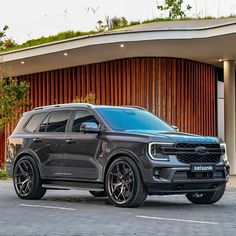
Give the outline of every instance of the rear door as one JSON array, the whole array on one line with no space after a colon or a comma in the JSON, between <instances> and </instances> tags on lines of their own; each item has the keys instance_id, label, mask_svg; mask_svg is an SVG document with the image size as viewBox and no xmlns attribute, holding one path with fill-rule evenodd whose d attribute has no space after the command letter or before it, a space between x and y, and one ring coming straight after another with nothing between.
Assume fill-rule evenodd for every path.
<instances>
[{"instance_id":1,"label":"rear door","mask_svg":"<svg viewBox=\"0 0 236 236\"><path fill-rule=\"evenodd\" d=\"M75 110L72 120L69 131L66 135L65 144L65 150L64 159L65 167L64 171L66 176L71 179L90 180L94 180L98 179L98 170L100 165L99 162L99 158L98 154L101 141L100 134L92 133L84 133L80 132L80 127L83 122L94 122L98 123L91 111L85 109Z\"/></svg>"},{"instance_id":2,"label":"rear door","mask_svg":"<svg viewBox=\"0 0 236 236\"><path fill-rule=\"evenodd\" d=\"M31 147L40 159L43 176L47 178L64 178L64 159L63 161L64 154L63 145L64 147L65 133L71 114L71 110L59 110L57 111L53 111L48 114L42 122L39 127L38 132L34 134Z\"/></svg>"}]
</instances>

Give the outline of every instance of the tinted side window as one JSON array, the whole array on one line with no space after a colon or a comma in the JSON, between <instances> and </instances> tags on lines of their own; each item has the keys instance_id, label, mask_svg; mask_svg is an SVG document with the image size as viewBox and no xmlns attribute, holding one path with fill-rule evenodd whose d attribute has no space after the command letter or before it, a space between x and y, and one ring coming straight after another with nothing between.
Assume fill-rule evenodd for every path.
<instances>
[{"instance_id":1,"label":"tinted side window","mask_svg":"<svg viewBox=\"0 0 236 236\"><path fill-rule=\"evenodd\" d=\"M32 116L28 122L25 127L26 130L31 132L35 132L39 124L42 120L43 118L46 114L46 112L40 112L42 113L35 114Z\"/></svg>"},{"instance_id":2,"label":"tinted side window","mask_svg":"<svg viewBox=\"0 0 236 236\"><path fill-rule=\"evenodd\" d=\"M51 112L44 120L40 126L40 132L65 132L66 126L71 114L71 112L67 110L63 111L59 111Z\"/></svg>"},{"instance_id":3,"label":"tinted side window","mask_svg":"<svg viewBox=\"0 0 236 236\"><path fill-rule=\"evenodd\" d=\"M80 132L80 127L82 123L87 122L94 122L98 124L97 120L95 118L91 113L87 111L81 110L82 111L78 111L75 116L72 129L72 132Z\"/></svg>"},{"instance_id":4,"label":"tinted side window","mask_svg":"<svg viewBox=\"0 0 236 236\"><path fill-rule=\"evenodd\" d=\"M46 132L46 131L48 120L50 116L50 114L48 114L41 124L39 128L39 132Z\"/></svg>"}]
</instances>

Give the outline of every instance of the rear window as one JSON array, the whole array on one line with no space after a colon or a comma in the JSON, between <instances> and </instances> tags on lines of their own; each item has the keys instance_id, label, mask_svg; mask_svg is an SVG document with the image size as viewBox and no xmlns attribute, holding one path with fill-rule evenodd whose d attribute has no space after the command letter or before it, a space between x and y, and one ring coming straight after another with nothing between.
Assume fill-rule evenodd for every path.
<instances>
[{"instance_id":1,"label":"rear window","mask_svg":"<svg viewBox=\"0 0 236 236\"><path fill-rule=\"evenodd\" d=\"M38 125L39 125L43 118L46 114L45 112L41 112L41 113L34 114L30 119L27 124L26 123L25 130L26 130L30 132L35 132L37 129Z\"/></svg>"},{"instance_id":2,"label":"rear window","mask_svg":"<svg viewBox=\"0 0 236 236\"><path fill-rule=\"evenodd\" d=\"M40 125L39 132L65 132L66 126L70 117L72 111L66 110L62 111L57 111L49 113L49 114Z\"/></svg>"}]
</instances>

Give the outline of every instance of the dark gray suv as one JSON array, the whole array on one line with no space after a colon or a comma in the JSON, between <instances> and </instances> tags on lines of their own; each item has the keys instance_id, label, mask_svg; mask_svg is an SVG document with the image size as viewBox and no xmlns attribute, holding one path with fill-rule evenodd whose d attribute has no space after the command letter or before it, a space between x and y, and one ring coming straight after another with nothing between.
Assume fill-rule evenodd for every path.
<instances>
[{"instance_id":1,"label":"dark gray suv","mask_svg":"<svg viewBox=\"0 0 236 236\"><path fill-rule=\"evenodd\" d=\"M196 204L211 204L220 200L224 193L229 176L229 165L226 152L226 147L220 138L201 136L177 132L174 128L143 108L133 107L98 106L87 104L63 104L36 108L24 114L13 133L8 140L7 172L13 176L14 184L17 195L23 199L39 199L43 197L47 189L88 189L93 196L103 197L107 196L113 205L123 207L135 207L140 205L146 200L147 195L180 194L185 194L188 200Z\"/></svg>"}]
</instances>

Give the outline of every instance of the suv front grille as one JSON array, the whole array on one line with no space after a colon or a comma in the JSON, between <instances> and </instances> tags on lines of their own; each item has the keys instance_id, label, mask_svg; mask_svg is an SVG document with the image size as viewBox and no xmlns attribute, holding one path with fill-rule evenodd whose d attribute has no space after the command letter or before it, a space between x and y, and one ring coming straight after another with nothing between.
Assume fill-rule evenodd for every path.
<instances>
[{"instance_id":1,"label":"suv front grille","mask_svg":"<svg viewBox=\"0 0 236 236\"><path fill-rule=\"evenodd\" d=\"M178 143L174 146L176 147L171 147L163 148L163 153L171 155L176 155L177 159L181 162L186 164L195 163L210 163L215 164L219 162L220 162L222 154L220 147L220 144L214 143ZM204 154L199 154L195 149L199 147L205 147L206 149L206 153Z\"/></svg>"},{"instance_id":2,"label":"suv front grille","mask_svg":"<svg viewBox=\"0 0 236 236\"><path fill-rule=\"evenodd\" d=\"M220 149L220 144L216 143L177 143L176 146L178 148L195 148L201 146L208 148L216 148Z\"/></svg>"},{"instance_id":3,"label":"suv front grille","mask_svg":"<svg viewBox=\"0 0 236 236\"><path fill-rule=\"evenodd\" d=\"M218 163L220 161L221 155L217 154L208 154L203 156L195 154L177 154L177 158L180 162L188 164L191 163Z\"/></svg>"}]
</instances>

